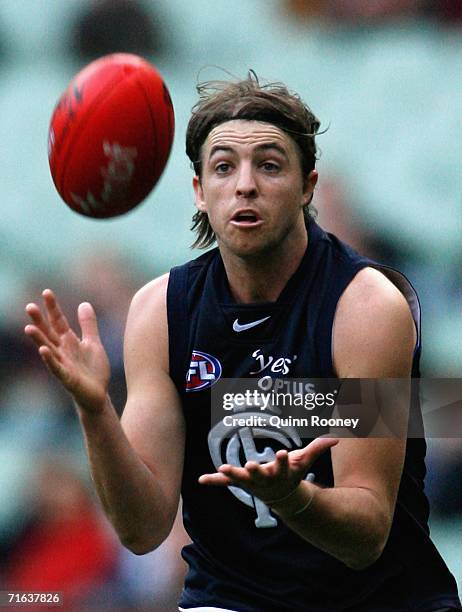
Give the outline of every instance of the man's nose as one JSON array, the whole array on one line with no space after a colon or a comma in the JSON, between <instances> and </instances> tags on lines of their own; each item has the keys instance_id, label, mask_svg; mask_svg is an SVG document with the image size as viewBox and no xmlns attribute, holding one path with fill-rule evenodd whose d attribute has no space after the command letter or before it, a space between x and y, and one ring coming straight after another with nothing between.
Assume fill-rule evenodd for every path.
<instances>
[{"instance_id":1,"label":"man's nose","mask_svg":"<svg viewBox=\"0 0 462 612\"><path fill-rule=\"evenodd\" d=\"M238 197L249 198L255 197L257 194L257 186L254 174L254 170L251 163L242 163L239 168L237 176L236 189L236 194Z\"/></svg>"}]
</instances>

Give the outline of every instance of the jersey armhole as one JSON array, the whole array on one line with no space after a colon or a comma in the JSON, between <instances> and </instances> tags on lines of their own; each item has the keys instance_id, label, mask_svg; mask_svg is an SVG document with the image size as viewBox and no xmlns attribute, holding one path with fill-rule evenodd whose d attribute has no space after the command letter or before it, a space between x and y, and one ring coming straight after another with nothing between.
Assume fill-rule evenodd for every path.
<instances>
[{"instance_id":1,"label":"jersey armhole","mask_svg":"<svg viewBox=\"0 0 462 612\"><path fill-rule=\"evenodd\" d=\"M186 372L188 367L188 356L187 351L188 347L189 329L187 291L187 286L188 270L187 266L180 266L172 268L170 272L167 290L168 346L169 344L169 373L180 395L184 393Z\"/></svg>"},{"instance_id":2,"label":"jersey armhole","mask_svg":"<svg viewBox=\"0 0 462 612\"><path fill-rule=\"evenodd\" d=\"M407 278L400 272L390 267L368 260L364 260L359 262L342 277L340 282L332 289L329 295L328 309L323 314L318 344L318 354L320 357L320 367L324 377L335 376L333 362L333 340L335 315L340 297L358 272L366 267L372 267L382 273L398 288L405 298L409 306L415 324L417 335L416 345L414 350L415 364L413 367L413 376L418 376L418 365L421 349L421 313L419 300L415 290ZM321 338L328 338L329 344L328 350L322 350L319 344Z\"/></svg>"}]
</instances>

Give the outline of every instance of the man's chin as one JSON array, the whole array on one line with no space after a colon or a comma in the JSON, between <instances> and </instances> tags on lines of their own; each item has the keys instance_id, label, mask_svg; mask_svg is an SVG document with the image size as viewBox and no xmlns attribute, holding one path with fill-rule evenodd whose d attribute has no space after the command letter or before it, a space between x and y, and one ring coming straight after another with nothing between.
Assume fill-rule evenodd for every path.
<instances>
[{"instance_id":1,"label":"man's chin","mask_svg":"<svg viewBox=\"0 0 462 612\"><path fill-rule=\"evenodd\" d=\"M252 260L264 257L270 257L274 255L275 247L274 241L260 241L255 240L237 241L226 241L218 240L218 245L221 251L225 251L230 254L239 258Z\"/></svg>"}]
</instances>

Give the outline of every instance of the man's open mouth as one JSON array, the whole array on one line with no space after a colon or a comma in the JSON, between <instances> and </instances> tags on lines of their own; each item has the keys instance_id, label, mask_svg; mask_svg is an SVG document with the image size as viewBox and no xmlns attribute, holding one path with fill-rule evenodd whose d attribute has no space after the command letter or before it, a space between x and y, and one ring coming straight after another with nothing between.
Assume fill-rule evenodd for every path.
<instances>
[{"instance_id":1,"label":"man's open mouth","mask_svg":"<svg viewBox=\"0 0 462 612\"><path fill-rule=\"evenodd\" d=\"M250 226L260 224L262 220L258 213L252 210L239 210L231 217L231 222L236 225L245 226Z\"/></svg>"}]
</instances>

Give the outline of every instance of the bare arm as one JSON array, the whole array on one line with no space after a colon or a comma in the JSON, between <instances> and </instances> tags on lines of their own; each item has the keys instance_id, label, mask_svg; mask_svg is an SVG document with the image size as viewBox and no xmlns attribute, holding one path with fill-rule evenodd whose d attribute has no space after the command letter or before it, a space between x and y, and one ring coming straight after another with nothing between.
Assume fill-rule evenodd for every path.
<instances>
[{"instance_id":1,"label":"bare arm","mask_svg":"<svg viewBox=\"0 0 462 612\"><path fill-rule=\"evenodd\" d=\"M225 465L220 467L218 473L201 477L203 484L234 485L241 486L267 503L301 537L355 569L367 567L379 557L387 540L392 521L405 453L405 440L397 438L351 439L331 440L319 438L303 449L289 452L278 450L275 461L262 465L250 461L242 468ZM414 324L405 299L393 285L377 271L368 268L360 272L344 293L339 303L335 319L333 340L335 369L339 378L381 378L406 377L410 375L415 337ZM319 455L331 446L334 485L331 489L300 480Z\"/></svg>"},{"instance_id":2,"label":"bare arm","mask_svg":"<svg viewBox=\"0 0 462 612\"><path fill-rule=\"evenodd\" d=\"M69 327L52 293L48 291L44 292L45 318L36 304L29 304L26 309L33 322L26 327L26 333L34 340L45 363L73 396L84 434L93 479L104 508L123 544L136 553L144 553L158 546L167 536L173 523L178 503L184 444L183 422L176 390L168 375L168 351L166 309L165 300L167 278L163 277L143 288L134 298L128 316L125 343L125 354L128 390L128 398L121 424L107 394L107 387L110 375L108 360L99 338L94 311L88 303L79 306L79 321L82 331L82 339L78 338ZM167 447L166 440L174 440L171 446Z\"/></svg>"}]
</instances>

